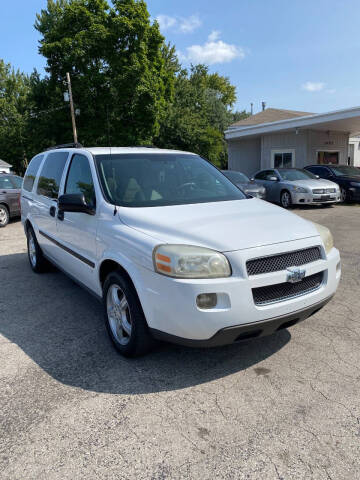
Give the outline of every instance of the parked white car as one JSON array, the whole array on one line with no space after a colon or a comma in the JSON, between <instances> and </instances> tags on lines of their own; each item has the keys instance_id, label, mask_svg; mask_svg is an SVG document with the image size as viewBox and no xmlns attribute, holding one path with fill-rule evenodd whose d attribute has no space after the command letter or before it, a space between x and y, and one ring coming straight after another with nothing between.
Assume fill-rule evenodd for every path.
<instances>
[{"instance_id":1,"label":"parked white car","mask_svg":"<svg viewBox=\"0 0 360 480\"><path fill-rule=\"evenodd\" d=\"M143 148L80 148L62 147L43 152L32 159L25 176L21 199L22 220L27 238L30 266L36 272L44 271L49 260L103 301L106 326L117 349L126 356L137 356L149 350L154 337L192 346L217 346L272 333L300 322L321 309L334 295L340 279L340 258L329 230L256 198L248 198L215 167L195 154L177 151Z\"/></svg>"}]
</instances>

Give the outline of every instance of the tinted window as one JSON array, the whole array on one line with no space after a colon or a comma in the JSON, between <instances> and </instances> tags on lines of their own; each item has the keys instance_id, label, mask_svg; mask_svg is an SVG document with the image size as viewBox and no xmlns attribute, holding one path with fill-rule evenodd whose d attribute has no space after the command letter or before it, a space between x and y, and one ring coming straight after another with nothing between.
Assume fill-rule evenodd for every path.
<instances>
[{"instance_id":1,"label":"tinted window","mask_svg":"<svg viewBox=\"0 0 360 480\"><path fill-rule=\"evenodd\" d=\"M41 163L44 157L44 155L38 155L33 158L30 163L27 169L24 179L23 185L23 189L28 191L32 191L35 179Z\"/></svg>"},{"instance_id":2,"label":"tinted window","mask_svg":"<svg viewBox=\"0 0 360 480\"><path fill-rule=\"evenodd\" d=\"M0 189L14 189L14 187L10 179L10 177L6 176L4 176L0 175Z\"/></svg>"},{"instance_id":3,"label":"tinted window","mask_svg":"<svg viewBox=\"0 0 360 480\"><path fill-rule=\"evenodd\" d=\"M260 172L255 175L255 179L262 180L266 180L268 176L275 176L275 172L272 170L265 170Z\"/></svg>"},{"instance_id":4,"label":"tinted window","mask_svg":"<svg viewBox=\"0 0 360 480\"><path fill-rule=\"evenodd\" d=\"M312 173L321 177L322 178L326 178L330 176L331 176L331 172L325 167L315 166L310 166L312 167L307 167L307 170L311 171Z\"/></svg>"},{"instance_id":5,"label":"tinted window","mask_svg":"<svg viewBox=\"0 0 360 480\"><path fill-rule=\"evenodd\" d=\"M57 199L59 190L60 183L61 179L68 155L68 152L56 152L48 154L46 158L39 179L37 189L37 193L44 196Z\"/></svg>"},{"instance_id":6,"label":"tinted window","mask_svg":"<svg viewBox=\"0 0 360 480\"><path fill-rule=\"evenodd\" d=\"M245 175L240 172L234 171L222 171L226 177L230 179L232 182L245 183L249 182L249 178Z\"/></svg>"},{"instance_id":7,"label":"tinted window","mask_svg":"<svg viewBox=\"0 0 360 480\"><path fill-rule=\"evenodd\" d=\"M13 183L15 188L17 189L21 189L22 185L23 179L22 177L14 176L12 176L11 179L12 183Z\"/></svg>"},{"instance_id":8,"label":"tinted window","mask_svg":"<svg viewBox=\"0 0 360 480\"><path fill-rule=\"evenodd\" d=\"M358 169L356 167L350 166L337 166L335 167L331 167L333 173L337 176L357 176L360 174Z\"/></svg>"},{"instance_id":9,"label":"tinted window","mask_svg":"<svg viewBox=\"0 0 360 480\"><path fill-rule=\"evenodd\" d=\"M213 166L197 155L179 154L147 154L99 155L95 157L103 190L108 201L115 204L131 207L146 207L202 203L243 199L247 197L220 172Z\"/></svg>"},{"instance_id":10,"label":"tinted window","mask_svg":"<svg viewBox=\"0 0 360 480\"><path fill-rule=\"evenodd\" d=\"M84 194L86 201L89 205L95 205L95 194L93 180L88 159L82 155L75 154L72 159L69 170L65 188L65 193L72 194Z\"/></svg>"}]
</instances>

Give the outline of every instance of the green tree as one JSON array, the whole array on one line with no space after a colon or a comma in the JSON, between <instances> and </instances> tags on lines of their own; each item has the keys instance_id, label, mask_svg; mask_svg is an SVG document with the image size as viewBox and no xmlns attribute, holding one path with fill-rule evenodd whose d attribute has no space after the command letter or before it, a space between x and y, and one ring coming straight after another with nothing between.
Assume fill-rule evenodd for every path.
<instances>
[{"instance_id":1,"label":"green tree","mask_svg":"<svg viewBox=\"0 0 360 480\"><path fill-rule=\"evenodd\" d=\"M0 59L0 157L12 165L14 170L20 173L23 172L27 164L27 155L26 151L27 139L27 128L28 100L30 89L30 84L29 77L18 71L15 71L11 66Z\"/></svg>"},{"instance_id":2,"label":"green tree","mask_svg":"<svg viewBox=\"0 0 360 480\"><path fill-rule=\"evenodd\" d=\"M62 101L63 83L67 70L71 73L74 98L77 107L81 112L78 122L79 140L87 144L105 145L109 143L110 135L112 144L129 145L140 143L150 143L159 130L159 119L172 95L174 75L166 67L166 60L163 55L164 39L160 33L158 23L151 24L146 4L143 0L113 0L110 6L106 0L48 0L47 8L38 14L35 26L42 36L39 51L47 60L48 83L58 103ZM71 140L71 126L68 116L68 112L59 110L58 117L64 118L59 124L58 131L64 140Z\"/></svg>"},{"instance_id":3,"label":"green tree","mask_svg":"<svg viewBox=\"0 0 360 480\"><path fill-rule=\"evenodd\" d=\"M219 167L225 167L227 163L227 150L224 138L224 132L233 121L232 107L236 100L236 94L235 87L231 84L229 79L218 74L210 74L207 66L203 65L192 66L189 73L186 69L178 70L174 51L172 51L172 61L168 57L171 57L168 49L167 63L173 66L173 70L177 73L175 84L175 93L172 101L168 103L166 111L162 118L160 133L156 140L156 144L165 148L175 148L192 151L205 157Z\"/></svg>"}]
</instances>

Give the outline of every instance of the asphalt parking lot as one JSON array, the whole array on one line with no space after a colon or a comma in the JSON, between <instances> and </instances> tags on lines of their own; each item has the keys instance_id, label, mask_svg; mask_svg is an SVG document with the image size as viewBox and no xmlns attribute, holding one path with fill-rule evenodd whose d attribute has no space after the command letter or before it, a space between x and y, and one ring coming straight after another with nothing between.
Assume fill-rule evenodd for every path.
<instances>
[{"instance_id":1,"label":"asphalt parking lot","mask_svg":"<svg viewBox=\"0 0 360 480\"><path fill-rule=\"evenodd\" d=\"M338 206L327 208L295 209L297 214L328 226L342 255L343 276L338 292L332 302L308 321L270 337L212 350L189 349L165 344L146 357L127 361L114 351L104 330L100 303L57 270L43 275L33 275L28 264L25 239L20 222L14 221L0 232L0 476L4 479L169 479L187 478L208 479L360 479L360 206Z\"/></svg>"}]
</instances>

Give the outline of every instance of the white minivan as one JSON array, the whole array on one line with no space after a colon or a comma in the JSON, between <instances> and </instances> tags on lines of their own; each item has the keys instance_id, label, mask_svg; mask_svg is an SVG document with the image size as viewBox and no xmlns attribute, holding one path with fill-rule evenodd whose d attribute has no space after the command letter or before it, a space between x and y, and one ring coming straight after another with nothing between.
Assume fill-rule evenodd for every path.
<instances>
[{"instance_id":1,"label":"white minivan","mask_svg":"<svg viewBox=\"0 0 360 480\"><path fill-rule=\"evenodd\" d=\"M246 195L211 164L197 155L185 152L144 147L114 148L85 148L80 145L53 147L34 157L28 167L23 184L21 199L22 220L27 238L30 266L36 272L45 271L49 261L103 301L106 327L115 346L125 356L136 356L147 352L156 338L191 346L217 346L266 335L291 326L311 316L323 307L335 293L341 276L340 258L329 230L264 201Z\"/></svg>"}]
</instances>

